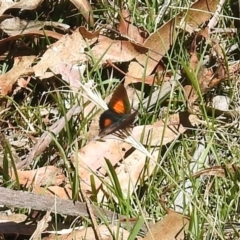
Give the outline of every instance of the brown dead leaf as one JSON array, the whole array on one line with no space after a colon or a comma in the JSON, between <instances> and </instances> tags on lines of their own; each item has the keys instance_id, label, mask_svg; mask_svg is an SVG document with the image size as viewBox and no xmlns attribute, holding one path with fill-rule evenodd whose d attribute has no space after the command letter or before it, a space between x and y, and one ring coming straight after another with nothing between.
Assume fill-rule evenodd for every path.
<instances>
[{"instance_id":1,"label":"brown dead leaf","mask_svg":"<svg viewBox=\"0 0 240 240\"><path fill-rule=\"evenodd\" d=\"M187 233L189 225L189 218L183 215L172 210L168 210L168 214L160 221L155 224L151 227L150 226L150 230L143 239L146 240L159 239L159 236L161 239L168 240L181 240L185 239L185 233Z\"/></svg>"},{"instance_id":2,"label":"brown dead leaf","mask_svg":"<svg viewBox=\"0 0 240 240\"><path fill-rule=\"evenodd\" d=\"M28 67L34 62L35 56L25 56L23 57L16 57L14 60L14 64L12 68L6 73L0 76L0 91L1 95L6 95L12 91L12 87L15 82L24 74L28 73L28 74L32 73L32 69Z\"/></svg>"},{"instance_id":3,"label":"brown dead leaf","mask_svg":"<svg viewBox=\"0 0 240 240\"><path fill-rule=\"evenodd\" d=\"M61 170L53 166L49 166L45 167L42 167L38 169L26 171L17 170L19 171L17 171L19 182L21 185L25 185L27 187L31 185L35 185L39 186L58 185L62 184L65 181L65 177ZM9 174L13 181L14 180L16 179L15 175L13 171L9 171L11 172Z\"/></svg>"},{"instance_id":4,"label":"brown dead leaf","mask_svg":"<svg viewBox=\"0 0 240 240\"><path fill-rule=\"evenodd\" d=\"M185 24L182 22L182 26L184 25L190 25L193 29L194 30L202 24L210 19L213 15L217 9L218 1L212 0L198 0L200 1L196 1L187 12L187 13L184 19Z\"/></svg>"},{"instance_id":5,"label":"brown dead leaf","mask_svg":"<svg viewBox=\"0 0 240 240\"><path fill-rule=\"evenodd\" d=\"M147 49L143 47L136 45L135 45L128 41L122 40L114 40L109 38L105 36L100 35L98 39L98 43L93 47L92 52L93 55L96 61L100 59L101 59L100 63L105 65L106 61L106 60L110 60L112 62L123 62L130 61L140 54L142 53L146 53Z\"/></svg>"},{"instance_id":6,"label":"brown dead leaf","mask_svg":"<svg viewBox=\"0 0 240 240\"><path fill-rule=\"evenodd\" d=\"M142 77L141 73L145 71L146 76L150 75L159 62L169 49L172 44L177 36L174 36L174 29L180 22L184 29L186 28L186 25L191 25L195 27L200 25L206 21L211 17L211 13L215 12L218 2L214 0L199 0L198 2L194 3L188 11L183 21L182 13L179 14L159 28L158 30L150 35L142 45L150 50L145 54L141 54L136 57L136 59L142 67L142 69L137 68L140 72L138 75L134 75L135 71L134 67L129 67L127 75L134 77ZM207 11L207 13L203 13L202 11ZM130 77L127 81L131 81Z\"/></svg>"},{"instance_id":7,"label":"brown dead leaf","mask_svg":"<svg viewBox=\"0 0 240 240\"><path fill-rule=\"evenodd\" d=\"M113 167L123 159L124 159L124 164L128 164L128 172L123 165L119 171L117 167L116 171L119 173L118 176L119 180L127 185L122 185L124 191L128 189L130 178L133 183L136 183L145 164L146 155L136 150L131 155L125 155L132 147L131 145L119 140L110 137L105 139L105 142L99 141L91 141L86 146L79 150L77 162L78 166L79 175L81 179L81 188L87 191L91 191L90 180L90 176L93 175L92 172L97 172L104 175L106 174L106 167L105 158L109 159ZM132 135L138 142L143 135L142 143L150 147L153 146L164 145L172 141L178 137L186 130L181 124L179 115L176 114L169 117L168 123L164 123L164 121L157 122L153 125L136 126L133 130ZM155 156L153 152L153 159L151 163L151 169L148 173L150 175L155 166L157 157L157 150ZM101 185L101 181L97 178L95 178L95 184L97 188ZM72 157L72 162L76 164L75 154ZM95 148L95 152L91 150ZM132 185L130 189L134 189Z\"/></svg>"},{"instance_id":8,"label":"brown dead leaf","mask_svg":"<svg viewBox=\"0 0 240 240\"><path fill-rule=\"evenodd\" d=\"M84 38L91 39L98 38L101 30L102 30L103 27L101 27L95 31L93 32L88 31L85 27L81 26L77 29L79 29L79 31Z\"/></svg>"},{"instance_id":9,"label":"brown dead leaf","mask_svg":"<svg viewBox=\"0 0 240 240\"><path fill-rule=\"evenodd\" d=\"M86 0L70 0L77 8L82 14L85 19L89 24L92 28L94 26L94 22L93 13L90 3Z\"/></svg>"},{"instance_id":10,"label":"brown dead leaf","mask_svg":"<svg viewBox=\"0 0 240 240\"><path fill-rule=\"evenodd\" d=\"M72 193L71 189L67 186L63 187L57 186L50 186L46 188L47 187L34 186L33 191L35 193L47 195L52 196L56 196L62 199L72 199Z\"/></svg>"},{"instance_id":11,"label":"brown dead leaf","mask_svg":"<svg viewBox=\"0 0 240 240\"><path fill-rule=\"evenodd\" d=\"M142 44L145 40L144 36L143 38L144 33L140 31L140 29L132 24L132 19L130 15L130 13L127 9L123 9L120 16L119 26L118 28L120 33L123 35L128 37L130 41L132 40L137 43Z\"/></svg>"},{"instance_id":12,"label":"brown dead leaf","mask_svg":"<svg viewBox=\"0 0 240 240\"><path fill-rule=\"evenodd\" d=\"M51 37L55 39L60 39L63 35L59 33L53 31L43 30L45 31L41 30L35 30L37 31L32 31L28 33L23 34L10 37L2 39L1 41L0 39L0 46L4 45L6 43L14 41L20 39L18 38L22 38L24 36L36 36L34 35L41 36L46 36Z\"/></svg>"},{"instance_id":13,"label":"brown dead leaf","mask_svg":"<svg viewBox=\"0 0 240 240\"><path fill-rule=\"evenodd\" d=\"M131 145L119 140L113 139L107 139L104 141L93 141L89 142L86 146L79 150L78 157L78 168L79 174L81 181L81 188L84 190L89 191L91 190L90 179L92 172L95 172L100 169L104 169L106 165L105 158L110 159L113 166L114 166L122 159L125 154L131 147ZM100 179L95 178L95 184L97 188L101 185ZM75 155L72 155L72 162L76 164ZM105 172L104 170L101 171ZM92 150L95 149L95 151Z\"/></svg>"},{"instance_id":14,"label":"brown dead leaf","mask_svg":"<svg viewBox=\"0 0 240 240\"><path fill-rule=\"evenodd\" d=\"M150 75L159 62L169 49L174 40L173 31L177 22L174 18L162 26L155 32L150 35L146 40L143 45L145 47L149 49L148 53L137 55L136 59L139 63L140 64L145 67L145 71L146 75ZM131 69L129 69L128 75L134 76Z\"/></svg>"},{"instance_id":15,"label":"brown dead leaf","mask_svg":"<svg viewBox=\"0 0 240 240\"><path fill-rule=\"evenodd\" d=\"M194 177L207 176L215 176L219 177L226 178L226 176L227 172L231 172L233 174L239 174L240 170L240 166L233 164L227 164L227 165L223 167L221 166L216 166L209 168L204 169L195 173L194 176Z\"/></svg>"},{"instance_id":16,"label":"brown dead leaf","mask_svg":"<svg viewBox=\"0 0 240 240\"><path fill-rule=\"evenodd\" d=\"M84 53L84 48L91 44L90 43L89 41L88 45L85 40L84 40L79 32L78 28L76 31L74 31L72 35L65 35L58 41L50 46L46 52L45 52L41 58L41 59L33 68L35 72L35 76L42 78L40 79L47 78L48 78L58 73L55 68L58 65L62 63L67 63L72 65L82 63L88 60L87 56ZM70 49L75 49L75 51L71 51Z\"/></svg>"},{"instance_id":17,"label":"brown dead leaf","mask_svg":"<svg viewBox=\"0 0 240 240\"><path fill-rule=\"evenodd\" d=\"M95 233L95 231L91 228L93 227L90 227L79 230L75 230L71 233L64 234L60 235L52 234L47 237L44 237L43 240L55 240L56 238L60 240L69 240L76 239L95 240L97 239ZM107 226L103 225L99 226L99 230L101 239L104 240L112 240L116 239L121 240L127 240L129 236L129 232L122 228L117 226L114 226L110 224L110 225Z\"/></svg>"},{"instance_id":18,"label":"brown dead leaf","mask_svg":"<svg viewBox=\"0 0 240 240\"><path fill-rule=\"evenodd\" d=\"M32 33L35 31L37 31L42 28L46 26L49 26L59 28L65 30L66 30L70 27L67 25L62 23L45 21L44 22L38 21L27 20L23 20L17 17L13 18L9 18L5 20L0 23L0 29L1 29L7 34L10 36L20 35L28 33ZM45 30L44 33L45 35Z\"/></svg>"},{"instance_id":19,"label":"brown dead leaf","mask_svg":"<svg viewBox=\"0 0 240 240\"><path fill-rule=\"evenodd\" d=\"M8 1L4 0L5 1L1 1L0 11L0 15L2 15L5 11L9 9L18 8L26 10L32 10L37 8L43 1L44 0L21 0L18 2L17 3L12 1Z\"/></svg>"},{"instance_id":20,"label":"brown dead leaf","mask_svg":"<svg viewBox=\"0 0 240 240\"><path fill-rule=\"evenodd\" d=\"M133 131L132 135L135 139L140 140L142 136L142 142L145 146L146 143L149 146L155 146L160 144L164 145L174 140L175 139L186 130L182 125L180 122L180 116L177 114L172 114L174 115L170 115L166 123L162 120L156 122L152 125L148 125L138 126L133 129ZM151 139L151 142L149 142L149 139Z\"/></svg>"}]
</instances>

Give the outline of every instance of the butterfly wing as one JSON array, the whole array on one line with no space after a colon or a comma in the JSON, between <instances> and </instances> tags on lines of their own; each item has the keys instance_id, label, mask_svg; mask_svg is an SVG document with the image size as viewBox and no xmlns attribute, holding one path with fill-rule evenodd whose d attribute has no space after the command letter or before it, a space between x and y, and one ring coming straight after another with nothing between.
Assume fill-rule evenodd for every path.
<instances>
[{"instance_id":1,"label":"butterfly wing","mask_svg":"<svg viewBox=\"0 0 240 240\"><path fill-rule=\"evenodd\" d=\"M129 127L133 123L138 112L138 111L133 112L132 114L124 115L120 115L113 112L109 109L110 110L106 110L100 117L99 122L100 129L99 134L100 137L102 137L106 135L111 134L121 129L124 129Z\"/></svg>"},{"instance_id":2,"label":"butterfly wing","mask_svg":"<svg viewBox=\"0 0 240 240\"><path fill-rule=\"evenodd\" d=\"M130 102L129 101L126 90L124 86L125 85L119 84L115 91L114 92L110 101L108 105L109 109L119 114L130 114L131 112Z\"/></svg>"}]
</instances>

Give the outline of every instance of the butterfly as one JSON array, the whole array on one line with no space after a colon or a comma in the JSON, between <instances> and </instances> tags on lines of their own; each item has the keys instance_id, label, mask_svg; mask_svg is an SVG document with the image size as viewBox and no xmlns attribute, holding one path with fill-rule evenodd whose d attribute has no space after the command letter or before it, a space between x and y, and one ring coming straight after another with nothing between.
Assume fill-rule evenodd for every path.
<instances>
[{"instance_id":1,"label":"butterfly","mask_svg":"<svg viewBox=\"0 0 240 240\"><path fill-rule=\"evenodd\" d=\"M121 129L124 129L128 127L133 123L138 112L139 111L134 111L132 114L130 104L125 87L121 84L120 83L114 92L110 101L108 104L109 109L103 112L100 117L99 121L99 125L100 129L99 134L100 137L104 137L106 135L111 134Z\"/></svg>"}]
</instances>

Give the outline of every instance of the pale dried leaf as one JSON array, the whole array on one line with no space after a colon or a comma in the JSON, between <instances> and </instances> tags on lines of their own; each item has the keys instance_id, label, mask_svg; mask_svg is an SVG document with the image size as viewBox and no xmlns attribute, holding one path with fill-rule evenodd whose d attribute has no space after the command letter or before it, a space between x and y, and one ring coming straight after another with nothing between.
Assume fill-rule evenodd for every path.
<instances>
[{"instance_id":1,"label":"pale dried leaf","mask_svg":"<svg viewBox=\"0 0 240 240\"><path fill-rule=\"evenodd\" d=\"M124 156L132 147L131 145L119 140L110 137L103 140L106 142L98 141L91 141L86 146L79 150L77 163L79 167L79 175L81 179L81 188L89 191L91 190L90 181L90 176L98 170L98 173L103 175L106 174L106 167L105 158L110 159L113 166L123 159L127 164L129 169L130 175L124 170L118 170L124 174L118 176L121 182L125 182L126 184L124 191L127 191L128 184L131 178L133 183L136 183L143 168L145 163L146 156L140 152L135 150L130 156ZM142 143L149 146L155 146L160 144L164 145L172 141L178 137L185 131L185 129L180 122L180 118L177 114L171 116L166 124L162 121L157 122L153 125L138 126L133 129L132 136L139 142L143 135ZM157 153L152 153L151 168L149 175L150 175L156 163ZM100 179L95 178L95 184L97 188L101 185ZM75 154L72 157L72 162L76 164ZM142 159L136 162L135 159ZM91 150L95 148L95 152Z\"/></svg>"},{"instance_id":2,"label":"pale dried leaf","mask_svg":"<svg viewBox=\"0 0 240 240\"><path fill-rule=\"evenodd\" d=\"M219 1L213 0L198 0L200 1L196 1L187 12L186 17L185 15L184 22L186 23L181 22L183 23L180 25L184 26L183 28L185 29L185 24L187 25L187 24L191 26L193 29L194 30L202 24L210 19L211 17L215 12L217 8L218 2Z\"/></svg>"},{"instance_id":3,"label":"pale dried leaf","mask_svg":"<svg viewBox=\"0 0 240 240\"><path fill-rule=\"evenodd\" d=\"M25 185L27 187L31 185L44 186L54 185L58 185L62 184L65 180L65 176L66 175L62 174L62 170L57 168L53 166L46 166L48 167L43 167L33 170L25 171L17 170L17 174L18 176L19 182L21 185ZM11 172L9 174L13 181L14 180L16 179L15 176L14 171L9 171Z\"/></svg>"},{"instance_id":4,"label":"pale dried leaf","mask_svg":"<svg viewBox=\"0 0 240 240\"><path fill-rule=\"evenodd\" d=\"M185 233L187 233L189 225L189 219L183 215L174 211L170 210L168 210L168 214L160 221L155 224L151 227L150 226L150 230L143 239L146 240L153 240L159 239L159 236L161 236L161 239L168 240L181 240L185 239Z\"/></svg>"},{"instance_id":5,"label":"pale dried leaf","mask_svg":"<svg viewBox=\"0 0 240 240\"><path fill-rule=\"evenodd\" d=\"M119 27L119 32L123 35L129 37L130 42L132 40L135 42L142 44L145 40L145 39L146 38L142 37L141 32L139 28L133 25L131 21L132 21L129 10L127 9L123 9L120 16Z\"/></svg>"},{"instance_id":6,"label":"pale dried leaf","mask_svg":"<svg viewBox=\"0 0 240 240\"><path fill-rule=\"evenodd\" d=\"M45 26L49 26L58 28L62 30L66 30L70 27L66 24L50 21L42 21L24 20L17 17L13 17L15 18L10 18L6 19L0 23L0 29L1 29L7 34L10 36L12 36L24 34L29 33L33 33L38 30L45 27Z\"/></svg>"},{"instance_id":7,"label":"pale dried leaf","mask_svg":"<svg viewBox=\"0 0 240 240\"><path fill-rule=\"evenodd\" d=\"M1 95L6 95L12 91L12 87L15 82L24 74L28 73L32 73L32 69L28 67L34 62L35 56L25 56L23 57L19 57L14 59L14 66L6 73L0 76L0 89Z\"/></svg>"},{"instance_id":8,"label":"pale dried leaf","mask_svg":"<svg viewBox=\"0 0 240 240\"><path fill-rule=\"evenodd\" d=\"M118 40L114 40L109 38L105 36L100 35L98 41L98 43L92 48L93 57L97 60L101 59L100 63L102 64L106 64L106 60L108 60L112 62L123 62L130 61L140 54L146 52L147 50L146 48L132 44L131 42L123 40L124 41Z\"/></svg>"},{"instance_id":9,"label":"pale dried leaf","mask_svg":"<svg viewBox=\"0 0 240 240\"><path fill-rule=\"evenodd\" d=\"M0 223L5 222L13 222L17 223L24 222L27 218L27 216L23 214L14 214L14 213L10 215L4 215L0 214Z\"/></svg>"},{"instance_id":10,"label":"pale dried leaf","mask_svg":"<svg viewBox=\"0 0 240 240\"><path fill-rule=\"evenodd\" d=\"M100 236L102 240L112 240L116 239L121 240L127 240L129 236L129 232L124 229L117 226L114 226L110 224L110 225L107 226L103 225L99 226L99 229L101 236ZM71 232L71 234L67 234L59 235L57 237L59 240L68 240L77 239L92 240L96 240L96 238L95 231L90 227L87 228ZM55 240L56 238L56 234L52 234L47 237L43 238L43 240Z\"/></svg>"},{"instance_id":11,"label":"pale dried leaf","mask_svg":"<svg viewBox=\"0 0 240 240\"><path fill-rule=\"evenodd\" d=\"M0 15L1 15L7 10L13 8L18 8L28 10L32 10L37 8L43 1L44 0L21 0L18 2L17 3L13 1L3 0L1 1L0 10Z\"/></svg>"},{"instance_id":12,"label":"pale dried leaf","mask_svg":"<svg viewBox=\"0 0 240 240\"><path fill-rule=\"evenodd\" d=\"M87 44L85 40L82 37L77 28L76 32L75 30L72 35L65 35L58 41L50 46L46 52L45 52L41 58L41 59L33 68L35 72L35 76L37 76L43 79L43 78L47 78L53 76L54 74L58 74L58 71L56 71L56 66L62 63L70 64L71 65L78 64L84 62L88 60L87 56L84 53L84 48L88 46L90 43ZM74 51L70 51L70 49L74 49Z\"/></svg>"},{"instance_id":13,"label":"pale dried leaf","mask_svg":"<svg viewBox=\"0 0 240 240\"><path fill-rule=\"evenodd\" d=\"M90 3L86 0L70 0L77 8L82 14L85 19L90 25L92 28L94 25L93 13Z\"/></svg>"},{"instance_id":14,"label":"pale dried leaf","mask_svg":"<svg viewBox=\"0 0 240 240\"><path fill-rule=\"evenodd\" d=\"M20 0L20 1L16 3L16 4L11 7L12 8L20 8L26 10L33 10L37 8L43 1L44 0Z\"/></svg>"},{"instance_id":15,"label":"pale dried leaf","mask_svg":"<svg viewBox=\"0 0 240 240\"><path fill-rule=\"evenodd\" d=\"M56 196L62 199L72 199L72 191L70 186L61 187L59 186L50 186L46 188L47 187L34 186L33 192L36 193L46 195L52 196Z\"/></svg>"},{"instance_id":16,"label":"pale dried leaf","mask_svg":"<svg viewBox=\"0 0 240 240\"><path fill-rule=\"evenodd\" d=\"M145 47L149 49L149 50L146 54L142 54L137 56L136 59L141 65L145 67L145 71L146 75L150 75L158 63L161 59L166 53L169 49L174 40L173 32L177 21L177 18L169 21L158 29L158 30L150 35L146 40L143 45ZM133 70L129 69L128 75L133 76L132 71Z\"/></svg>"}]
</instances>

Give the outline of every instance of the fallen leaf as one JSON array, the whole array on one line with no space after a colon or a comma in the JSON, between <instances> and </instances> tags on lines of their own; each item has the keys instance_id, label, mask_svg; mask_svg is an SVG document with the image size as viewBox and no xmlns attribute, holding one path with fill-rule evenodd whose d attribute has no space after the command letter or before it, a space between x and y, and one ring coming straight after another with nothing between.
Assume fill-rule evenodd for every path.
<instances>
[{"instance_id":1,"label":"fallen leaf","mask_svg":"<svg viewBox=\"0 0 240 240\"><path fill-rule=\"evenodd\" d=\"M90 3L86 0L70 0L77 8L80 11L87 22L92 27L94 26L94 22L93 13Z\"/></svg>"},{"instance_id":2,"label":"fallen leaf","mask_svg":"<svg viewBox=\"0 0 240 240\"><path fill-rule=\"evenodd\" d=\"M98 39L98 43L93 47L91 51L93 56L95 60L96 61L100 60L100 64L105 64L107 59L108 60L112 62L123 62L130 61L140 54L146 52L147 50L146 48L136 45L135 45L128 41L124 40L114 40L109 38L105 36L100 35Z\"/></svg>"},{"instance_id":3,"label":"fallen leaf","mask_svg":"<svg viewBox=\"0 0 240 240\"><path fill-rule=\"evenodd\" d=\"M128 10L129 9L123 9L120 15L119 28L118 26L119 31L123 36L127 36L131 42L132 39L134 42L142 44L145 40L146 38L142 36L145 35L143 31L140 31L140 29L132 24L132 19Z\"/></svg>"},{"instance_id":4,"label":"fallen leaf","mask_svg":"<svg viewBox=\"0 0 240 240\"><path fill-rule=\"evenodd\" d=\"M22 57L16 57L14 60L14 64L12 68L6 73L0 76L0 89L1 95L5 96L6 95L12 91L12 87L15 82L24 74L28 73L28 74L32 73L32 69L28 67L34 62L35 56L24 56Z\"/></svg>"},{"instance_id":5,"label":"fallen leaf","mask_svg":"<svg viewBox=\"0 0 240 240\"><path fill-rule=\"evenodd\" d=\"M60 64L63 63L71 64L72 65L87 61L88 59L86 55L84 53L84 48L88 46L88 45L81 35L78 30L74 31L72 35L65 35L58 41L50 46L46 52L42 56L40 61L33 67L35 74L35 76L42 78L41 79L50 77L57 73L55 67ZM71 51L70 49L75 49L75 51Z\"/></svg>"},{"instance_id":6,"label":"fallen leaf","mask_svg":"<svg viewBox=\"0 0 240 240\"><path fill-rule=\"evenodd\" d=\"M213 14L216 10L219 2L214 0L199 0L192 4L191 8L187 11L185 18L184 16L184 21L182 21L181 26L183 26L183 29L185 29L185 26L190 24L193 29L194 30L202 24L210 19Z\"/></svg>"},{"instance_id":7,"label":"fallen leaf","mask_svg":"<svg viewBox=\"0 0 240 240\"><path fill-rule=\"evenodd\" d=\"M201 170L195 173L194 176L194 177L207 176L215 176L219 177L226 178L226 174L229 172L231 172L233 174L239 174L240 170L240 166L233 164L227 164L227 165L223 167L221 166L215 166Z\"/></svg>"},{"instance_id":8,"label":"fallen leaf","mask_svg":"<svg viewBox=\"0 0 240 240\"><path fill-rule=\"evenodd\" d=\"M46 166L48 167L43 167L33 170L25 171L17 170L17 174L18 176L19 182L21 185L25 185L27 187L32 185L35 186L35 185L40 186L58 185L62 184L65 180L65 177L61 170L53 166ZM16 179L15 175L13 171L10 171L9 176L10 174L11 179L14 180Z\"/></svg>"},{"instance_id":9,"label":"fallen leaf","mask_svg":"<svg viewBox=\"0 0 240 240\"><path fill-rule=\"evenodd\" d=\"M118 172L118 178L122 183L123 192L129 191L129 183L130 179L135 185L145 165L146 155L136 150L130 154L126 154L133 146L121 140L113 139L112 136L101 141L91 141L86 146L79 150L77 160L75 155L72 156L72 162L76 165L77 161L79 175L81 179L81 188L87 191L91 191L91 186L90 177L94 172L98 172L103 177L106 173L106 167L105 158L110 160L112 165L114 166L124 159L124 164L118 171L118 168L121 164L116 168L116 172ZM150 147L153 146L164 145L172 141L178 137L186 130L181 124L179 115L175 114L175 115L170 116L167 123L163 121L159 121L152 125L137 126L132 130L132 135L138 142L142 138L142 143ZM158 154L158 150L157 152L152 154L153 159L150 160L151 169L149 169L149 176L150 176L155 166ZM101 185L101 181L96 177L94 177L96 189ZM124 166L129 170L126 173L126 168ZM95 152L91 150L95 148ZM134 186L131 186L132 191ZM107 181L106 176L105 179Z\"/></svg>"},{"instance_id":10,"label":"fallen leaf","mask_svg":"<svg viewBox=\"0 0 240 240\"><path fill-rule=\"evenodd\" d=\"M159 62L166 53L170 48L174 41L177 36L177 32L174 33L174 29L180 24L184 30L187 27L185 26L190 24L196 28L197 27L206 21L211 17L211 13L215 11L217 6L218 2L214 0L199 0L198 2L194 3L191 7L187 12L185 17L183 17L184 13L179 14L169 21L162 26L149 36L143 44L143 46L149 49L148 53L137 55L136 59L143 69L139 68L138 67L139 73L138 75L134 75L135 71L136 73L135 66L129 67L127 75L133 77L138 77L138 78L142 77L141 72L144 72L146 76L150 75L153 71ZM203 14L202 10L208 12ZM129 77L128 79L129 83L131 80ZM191 9L194 8L194 10Z\"/></svg>"},{"instance_id":11,"label":"fallen leaf","mask_svg":"<svg viewBox=\"0 0 240 240\"><path fill-rule=\"evenodd\" d=\"M156 31L149 36L143 44L143 46L149 49L148 53L137 55L136 59L140 65L141 64L145 69L145 73L146 75L150 75L159 62L169 49L172 44L174 40L174 36L173 33L176 23L177 25L177 21L176 19L172 19L166 23L162 26ZM129 69L128 75L134 76L131 71L131 69Z\"/></svg>"},{"instance_id":12,"label":"fallen leaf","mask_svg":"<svg viewBox=\"0 0 240 240\"><path fill-rule=\"evenodd\" d=\"M105 27L104 26L99 28L95 31L94 32L88 31L85 27L81 26L77 29L79 29L79 31L84 38L91 39L98 38L101 30L103 30L101 29Z\"/></svg>"},{"instance_id":13,"label":"fallen leaf","mask_svg":"<svg viewBox=\"0 0 240 240\"><path fill-rule=\"evenodd\" d=\"M62 199L72 199L72 193L71 189L67 186L63 187L57 186L49 186L46 188L47 187L34 186L33 191L35 193L47 195L52 196L56 196Z\"/></svg>"},{"instance_id":14,"label":"fallen leaf","mask_svg":"<svg viewBox=\"0 0 240 240\"><path fill-rule=\"evenodd\" d=\"M2 15L5 11L9 9L18 8L26 10L33 10L37 8L43 1L44 0L21 0L18 2L17 3L12 1L8 1L4 0L5 1L1 1L0 10L0 15Z\"/></svg>"},{"instance_id":15,"label":"fallen leaf","mask_svg":"<svg viewBox=\"0 0 240 240\"><path fill-rule=\"evenodd\" d=\"M146 240L159 239L159 236L161 239L168 240L181 240L185 239L185 236L188 230L189 224L189 218L183 215L172 210L168 210L168 213L163 219L152 226L151 226L149 231L143 239Z\"/></svg>"},{"instance_id":16,"label":"fallen leaf","mask_svg":"<svg viewBox=\"0 0 240 240\"><path fill-rule=\"evenodd\" d=\"M56 238L60 240L84 239L89 240L93 240L97 239L95 233L95 229L94 231L92 227L90 227L79 230L74 230L73 232L61 235L52 234L48 236L43 238L43 240L55 240ZM108 226L102 225L98 227L99 232L102 240L112 240L116 239L121 240L127 240L129 236L129 232L122 228L118 226L114 226L110 224Z\"/></svg>"},{"instance_id":17,"label":"fallen leaf","mask_svg":"<svg viewBox=\"0 0 240 240\"><path fill-rule=\"evenodd\" d=\"M33 32L43 28L46 26L56 27L61 29L65 30L69 29L69 26L65 24L51 21L52 22L46 21L43 22L39 21L27 20L23 20L17 17L13 18L9 18L5 20L0 23L0 29L1 29L7 34L10 36L20 35L28 33L33 33ZM42 32L46 35L45 31Z\"/></svg>"}]
</instances>

